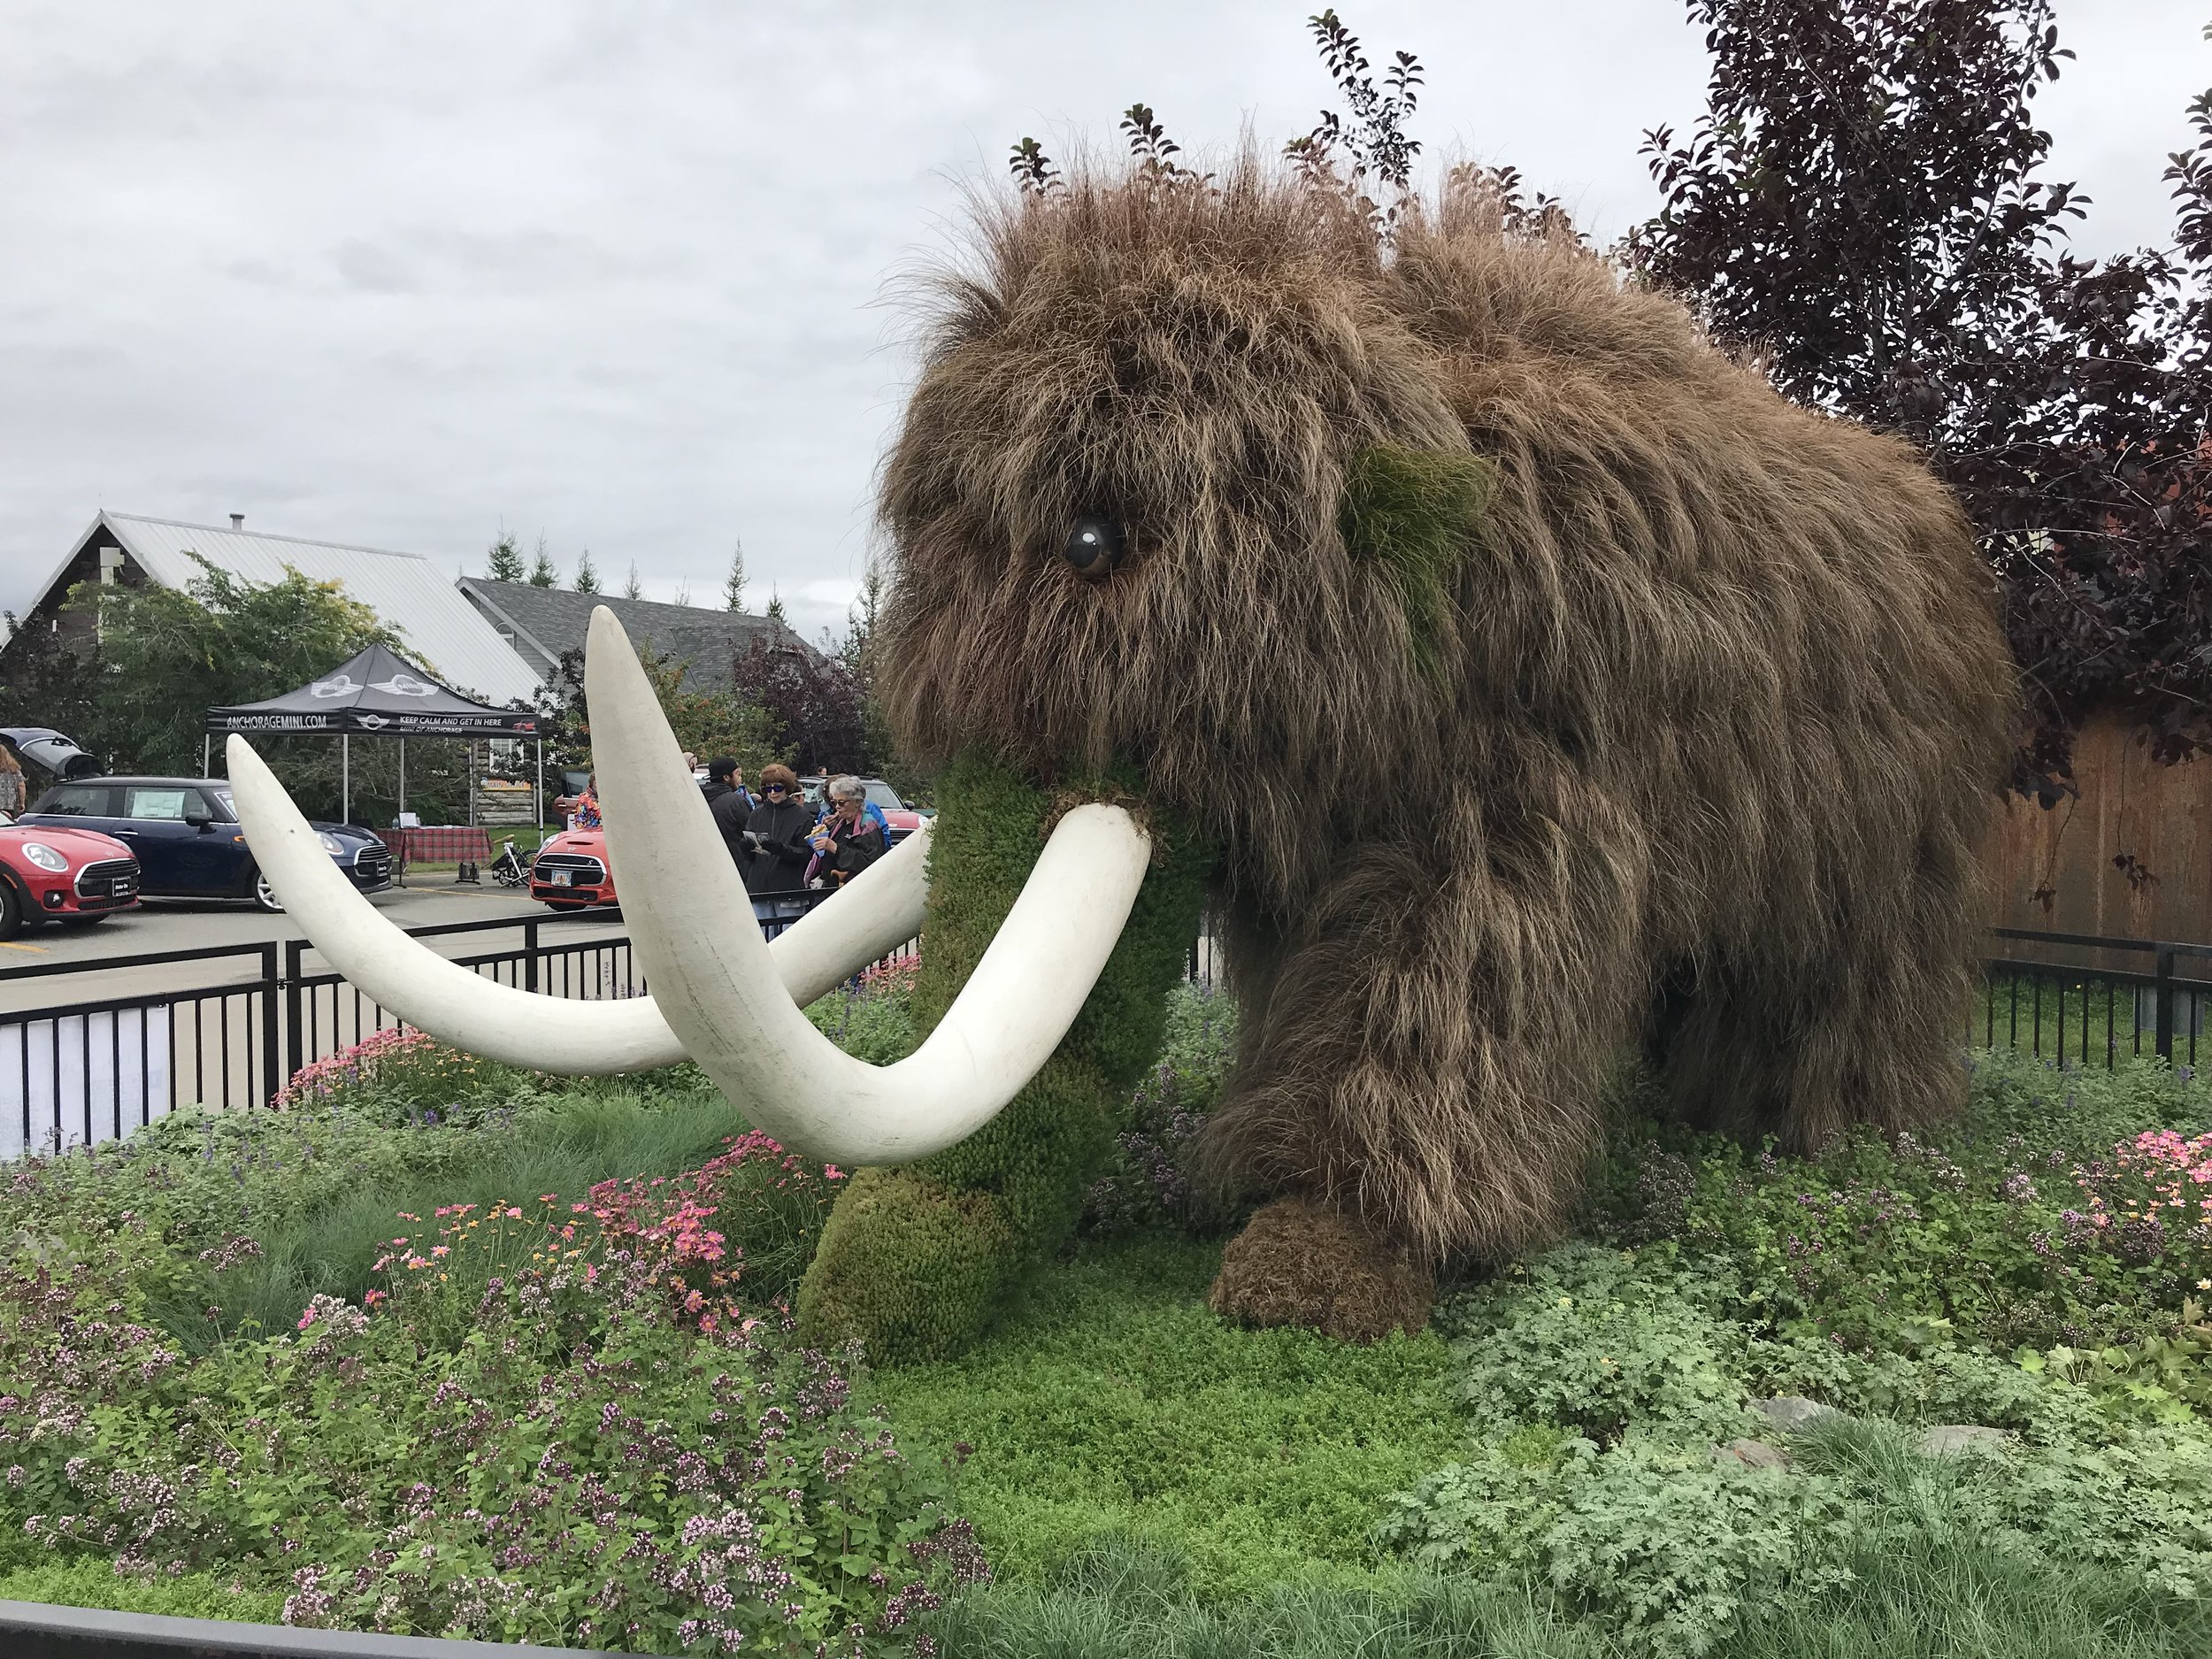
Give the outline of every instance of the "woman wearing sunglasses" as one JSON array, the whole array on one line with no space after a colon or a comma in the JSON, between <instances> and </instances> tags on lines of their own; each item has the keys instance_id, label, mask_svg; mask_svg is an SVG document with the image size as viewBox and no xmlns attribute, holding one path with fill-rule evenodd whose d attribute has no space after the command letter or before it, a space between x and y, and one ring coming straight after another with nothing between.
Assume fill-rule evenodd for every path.
<instances>
[{"instance_id":1,"label":"woman wearing sunglasses","mask_svg":"<svg viewBox=\"0 0 2212 1659\"><path fill-rule=\"evenodd\" d=\"M804 874L813 852L808 843L813 818L790 769L780 764L770 764L759 773L759 802L745 821L743 873L749 894L760 895L798 892L805 887ZM775 919L775 904L755 898L755 912L764 919Z\"/></svg>"}]
</instances>

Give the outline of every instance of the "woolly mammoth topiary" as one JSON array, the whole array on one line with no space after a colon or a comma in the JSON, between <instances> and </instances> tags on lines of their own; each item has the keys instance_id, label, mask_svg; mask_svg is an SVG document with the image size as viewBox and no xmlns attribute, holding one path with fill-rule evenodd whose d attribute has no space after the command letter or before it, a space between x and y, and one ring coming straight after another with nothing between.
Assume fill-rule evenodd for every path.
<instances>
[{"instance_id":1,"label":"woolly mammoth topiary","mask_svg":"<svg viewBox=\"0 0 2212 1659\"><path fill-rule=\"evenodd\" d=\"M1068 1233L1125 1090L1159 1041L1162 1002L1210 895L1241 1013L1239 1064L1202 1148L1217 1177L1269 1202L1227 1250L1213 1302L1227 1316L1362 1337L1420 1323L1437 1263L1507 1254L1555 1230L1596 1139L1601 1071L1640 1043L1687 1120L1806 1147L1856 1121L1902 1127L1943 1110L1961 1083L1947 1050L1967 985L1980 830L2000 777L2010 683L1986 580L1956 506L1903 445L1791 405L1703 340L1688 315L1567 242L1512 234L1475 189L1402 219L1387 255L1354 204L1249 162L1211 181L1148 169L1123 180L1080 179L983 213L971 262L939 282L923 373L885 473L882 509L896 556L879 661L891 716L914 755L945 764L938 824L766 948L627 641L605 611L595 618L587 685L609 839L653 1002L560 1004L488 983L393 941L238 739L232 776L257 858L327 957L389 1010L480 1053L549 1070L621 1071L692 1055L755 1123L797 1148L868 1168L841 1197L799 1296L803 1326L892 1358L952 1352ZM826 1050L795 1008L920 928L923 1047L883 1071Z\"/></svg>"},{"instance_id":2,"label":"woolly mammoth topiary","mask_svg":"<svg viewBox=\"0 0 2212 1659\"><path fill-rule=\"evenodd\" d=\"M1223 1311L1329 1325L1345 1272L1507 1253L1555 1229L1596 1135L1600 1070L1627 1043L1646 1046L1684 1118L1808 1146L1856 1121L1901 1127L1943 1110L1960 1086L1954 1047L1978 901L1977 841L2001 776L2010 679L1986 579L1956 504L1903 445L1795 406L1712 348L1673 300L1634 290L1575 245L1505 234L1492 200L1468 189L1402 226L1391 258L1342 202L1247 165L1217 183L1081 180L984 218L972 265L943 280L926 365L886 474L882 513L896 546L883 667L892 718L918 755L984 749L1043 783L1118 761L1217 848L1228 967L1242 1005L1240 1065L1207 1133L1216 1169L1286 1203L1232 1249L1215 1297ZM1365 1242L1351 1263L1340 1217Z\"/></svg>"}]
</instances>

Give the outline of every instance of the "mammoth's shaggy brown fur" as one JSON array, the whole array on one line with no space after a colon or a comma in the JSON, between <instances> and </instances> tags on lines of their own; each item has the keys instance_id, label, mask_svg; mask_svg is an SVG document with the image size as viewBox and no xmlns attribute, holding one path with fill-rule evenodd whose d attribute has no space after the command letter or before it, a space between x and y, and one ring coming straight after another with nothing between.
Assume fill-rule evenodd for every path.
<instances>
[{"instance_id":1,"label":"mammoth's shaggy brown fur","mask_svg":"<svg viewBox=\"0 0 2212 1659\"><path fill-rule=\"evenodd\" d=\"M894 723L925 754L980 742L1041 775L1121 758L1221 844L1232 973L1244 1001L1244 1053L1210 1132L1217 1157L1257 1187L1327 1202L1429 1257L1507 1251L1553 1229L1593 1142L1601 1068L1629 1041L1647 1045L1684 1116L1807 1145L1854 1121L1902 1126L1941 1110L1959 1083L1949 1051L1978 894L1976 843L1997 781L2011 687L1988 586L1955 503L1903 445L1790 404L1709 344L1677 302L1634 289L1577 247L1506 234L1492 204L1463 192L1404 226L1391 257L1342 204L1248 161L1212 187L1095 178L985 212L977 265L941 282L926 367L885 476L883 510L896 548L884 669ZM1347 470L1376 446L1486 457L1489 498L1437 617L1410 617L1401 587L1346 547ZM1131 557L1105 581L1086 580L1060 555L1071 522L1098 512L1126 524Z\"/></svg>"}]
</instances>

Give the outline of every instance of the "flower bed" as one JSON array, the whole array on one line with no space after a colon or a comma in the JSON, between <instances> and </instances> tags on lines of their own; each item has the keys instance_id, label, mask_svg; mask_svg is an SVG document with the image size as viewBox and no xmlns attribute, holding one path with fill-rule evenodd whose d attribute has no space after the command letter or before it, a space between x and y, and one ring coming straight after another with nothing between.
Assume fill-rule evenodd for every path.
<instances>
[{"instance_id":1,"label":"flower bed","mask_svg":"<svg viewBox=\"0 0 2212 1659\"><path fill-rule=\"evenodd\" d=\"M741 1129L690 1067L616 1084L558 1085L392 1037L298 1081L287 1113L178 1117L119 1146L18 1164L0 1194L0 1594L288 1622L702 1653L1494 1655L1648 1655L2041 1652L2166 1659L2212 1650L2212 1331L2205 1319L2208 1089L2151 1065L2109 1079L1981 1056L1968 1118L1925 1138L1858 1136L1801 1162L1645 1122L1632 1094L1572 1241L1445 1289L1431 1332L1363 1348L1216 1322L1202 1295L1237 1214L1192 1182L1186 1147L1217 1094L1234 1022L1225 1001L1179 992L1163 1066L1137 1092L1075 1248L971 1355L884 1375L796 1341L785 1308L844 1175ZM892 1058L911 1040L902 976L887 972L810 1010L855 1049ZM1843 1414L1800 1430L1766 1415L1774 1399ZM1944 1425L1962 1455L1924 1456L1920 1437Z\"/></svg>"}]
</instances>

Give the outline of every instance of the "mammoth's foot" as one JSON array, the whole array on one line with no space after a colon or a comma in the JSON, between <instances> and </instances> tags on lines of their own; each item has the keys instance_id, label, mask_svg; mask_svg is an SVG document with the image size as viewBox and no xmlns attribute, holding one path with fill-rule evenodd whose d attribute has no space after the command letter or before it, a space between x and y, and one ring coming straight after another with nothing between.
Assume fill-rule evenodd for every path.
<instances>
[{"instance_id":1,"label":"mammoth's foot","mask_svg":"<svg viewBox=\"0 0 2212 1659\"><path fill-rule=\"evenodd\" d=\"M1371 1342L1397 1327L1412 1335L1425 1326L1433 1294L1433 1276L1428 1266L1385 1241L1354 1217L1301 1197L1280 1198L1260 1210L1228 1246L1208 1302L1223 1317L1250 1326L1302 1325L1340 1340Z\"/></svg>"}]
</instances>

